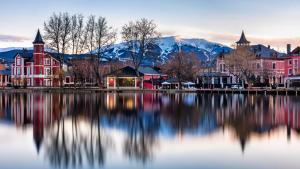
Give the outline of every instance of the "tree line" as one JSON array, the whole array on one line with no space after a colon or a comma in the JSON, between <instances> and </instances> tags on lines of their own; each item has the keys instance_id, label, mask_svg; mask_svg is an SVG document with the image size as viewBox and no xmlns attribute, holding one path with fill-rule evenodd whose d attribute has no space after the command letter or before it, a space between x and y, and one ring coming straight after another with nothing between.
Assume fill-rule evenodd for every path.
<instances>
[{"instance_id":1,"label":"tree line","mask_svg":"<svg viewBox=\"0 0 300 169\"><path fill-rule=\"evenodd\" d=\"M85 17L81 14L70 14L65 12L63 13L55 13L44 22L44 26L45 38L47 46L55 51L60 60L62 70L65 54L90 54L89 60L84 61L74 61L75 69L78 75L88 71L87 76L91 75L98 80L96 81L100 86L103 79L103 71L100 71L102 64L101 60L104 59L104 52L116 42L117 38L117 30L110 25L105 17L92 15ZM122 26L120 33L122 40L126 46L126 54L130 59L130 65L136 70L137 76L140 76L138 69L146 59L157 60L157 56L150 55L154 50L153 46L156 42L156 39L160 37L160 34L157 29L157 25L151 20L144 18L133 21L130 21ZM173 76L178 76L179 79L185 80L191 76L186 73L178 73L178 70L189 71L185 69L194 68L196 62L188 62L189 58L194 61L196 56L188 54L183 58L184 53L182 52L179 54L175 54L173 59L170 60L166 69L162 66L167 73ZM60 76L61 83L62 85L63 72Z\"/></svg>"}]
</instances>

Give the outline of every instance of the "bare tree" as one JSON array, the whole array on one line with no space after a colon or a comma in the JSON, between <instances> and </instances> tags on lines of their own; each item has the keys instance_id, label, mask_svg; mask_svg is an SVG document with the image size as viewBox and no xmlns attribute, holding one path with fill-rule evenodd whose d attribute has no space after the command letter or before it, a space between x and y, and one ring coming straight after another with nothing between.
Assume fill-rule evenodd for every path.
<instances>
[{"instance_id":1,"label":"bare tree","mask_svg":"<svg viewBox=\"0 0 300 169\"><path fill-rule=\"evenodd\" d=\"M80 50L80 42L82 37L84 33L84 26L83 19L84 17L80 14L76 15L76 14L71 17L71 32L72 54L78 54L78 53Z\"/></svg>"},{"instance_id":2,"label":"bare tree","mask_svg":"<svg viewBox=\"0 0 300 169\"><path fill-rule=\"evenodd\" d=\"M71 18L68 13L63 13L56 14L54 13L47 22L44 23L45 37L48 42L49 40L49 46L53 48L56 52L60 60L60 71L59 75L60 81L60 86L63 86L63 69L62 71L64 60L64 56L68 49L71 38Z\"/></svg>"},{"instance_id":3,"label":"bare tree","mask_svg":"<svg viewBox=\"0 0 300 169\"><path fill-rule=\"evenodd\" d=\"M159 37L159 33L157 31L157 25L152 21L154 20L150 20L143 18L134 22L130 22L122 27L122 37L126 44L129 51L130 56L137 74L139 77L138 69L145 59L152 57L146 54L150 51L149 46L156 43L155 42L156 38Z\"/></svg>"},{"instance_id":4,"label":"bare tree","mask_svg":"<svg viewBox=\"0 0 300 169\"><path fill-rule=\"evenodd\" d=\"M69 14L67 13L63 13L62 16L62 28L60 36L61 42L62 54L63 54L67 53L69 45L70 45L71 37L71 18ZM61 58L61 61L63 61L63 58Z\"/></svg>"},{"instance_id":5,"label":"bare tree","mask_svg":"<svg viewBox=\"0 0 300 169\"><path fill-rule=\"evenodd\" d=\"M54 13L49 19L48 21L44 23L45 37L45 38L48 42L49 47L53 48L57 53L59 55L61 50L60 36L62 28L62 18L61 13L59 14Z\"/></svg>"},{"instance_id":6,"label":"bare tree","mask_svg":"<svg viewBox=\"0 0 300 169\"><path fill-rule=\"evenodd\" d=\"M167 74L171 77L177 78L181 89L181 83L186 80L189 81L193 81L197 78L196 77L200 71L201 70L200 61L194 53L190 53L178 52L180 53L176 53L172 58L167 61L167 63L161 66L163 72Z\"/></svg>"},{"instance_id":7,"label":"bare tree","mask_svg":"<svg viewBox=\"0 0 300 169\"><path fill-rule=\"evenodd\" d=\"M88 18L85 29L86 42L87 48L89 53L92 54L93 50L95 50L95 39L96 23L96 17L93 15L92 15Z\"/></svg>"},{"instance_id":8,"label":"bare tree","mask_svg":"<svg viewBox=\"0 0 300 169\"><path fill-rule=\"evenodd\" d=\"M113 30L112 27L108 26L108 24L106 18L102 17L99 17L95 25L95 45L97 48L97 58L93 61L95 62L94 67L94 73L97 79L99 86L101 83L102 75L100 71L100 64L104 54L105 50L109 48L112 44L114 44L116 37L116 31Z\"/></svg>"},{"instance_id":9,"label":"bare tree","mask_svg":"<svg viewBox=\"0 0 300 169\"><path fill-rule=\"evenodd\" d=\"M244 83L244 82L249 83L253 77L253 61L255 61L256 57L256 56L253 51L252 52L249 46L240 46L235 49L229 54L225 56L225 66L229 73L239 79Z\"/></svg>"}]
</instances>

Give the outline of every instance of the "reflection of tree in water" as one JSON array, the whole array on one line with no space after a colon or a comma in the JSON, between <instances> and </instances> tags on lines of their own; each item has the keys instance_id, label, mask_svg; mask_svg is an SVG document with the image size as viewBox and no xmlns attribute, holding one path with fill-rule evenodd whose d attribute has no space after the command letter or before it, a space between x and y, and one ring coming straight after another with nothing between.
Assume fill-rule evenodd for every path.
<instances>
[{"instance_id":1,"label":"reflection of tree in water","mask_svg":"<svg viewBox=\"0 0 300 169\"><path fill-rule=\"evenodd\" d=\"M144 118L140 116L136 113L131 114L128 118L127 116L128 126L128 134L125 140L124 147L124 152L129 158L139 160L137 161L141 161L144 163L150 159L151 159L153 152L153 147L155 146L156 142L156 134L158 130L159 126L159 118L155 115L154 114L154 119L148 118Z\"/></svg>"},{"instance_id":2,"label":"reflection of tree in water","mask_svg":"<svg viewBox=\"0 0 300 169\"><path fill-rule=\"evenodd\" d=\"M205 135L212 133L219 128L228 129L240 143L243 151L254 133L259 136L269 132L280 126L286 126L289 139L292 130L299 132L299 119L300 106L298 97L272 96L235 95L179 94L155 94L155 97L149 94L145 95L140 93L98 94L64 94L52 93L51 96L53 103L46 103L48 96L44 98L40 105L48 104L43 110L40 117L46 116L44 109L51 106L51 126L46 125L44 141L44 145L46 156L52 165L58 167L76 167L85 165L86 163L92 166L101 166L105 164L106 155L109 148L111 148L113 141L105 131L108 128L117 128L125 134L125 138L122 149L125 157L144 163L149 161L154 157L158 144L158 136L164 132L171 136L178 135L184 136L187 133L194 135L202 134ZM22 95L11 95L13 105L28 105L24 103L36 97L28 97L32 94ZM32 123L31 116L22 116L18 117L24 125ZM30 114L30 106L12 110L17 110L26 114ZM37 129L40 125L35 125ZM22 113L16 113L17 116ZM106 97L109 95L114 97Z\"/></svg>"},{"instance_id":3,"label":"reflection of tree in water","mask_svg":"<svg viewBox=\"0 0 300 169\"><path fill-rule=\"evenodd\" d=\"M184 134L184 132L191 131L195 131L198 129L201 119L201 114L200 112L194 104L192 105L187 104L184 102L185 96L180 94L175 94L177 95L172 95L168 96L170 100L170 104L163 105L161 108L161 112L163 117L164 117L164 122L168 123L170 126L171 131L172 131L177 134ZM192 101L195 103L195 100Z\"/></svg>"},{"instance_id":4,"label":"reflection of tree in water","mask_svg":"<svg viewBox=\"0 0 300 169\"><path fill-rule=\"evenodd\" d=\"M86 160L91 167L97 163L99 167L104 164L105 158L105 152L107 148L111 147L111 141L106 134L101 132L100 122L100 118L101 108L102 103L98 97L94 95L84 95L80 97L75 97L74 101L74 105L67 105L73 107L72 112L63 112L63 101L59 101L60 113L60 118L48 129L48 133L46 142L45 147L46 151L45 152L51 164L56 167L70 167L68 166L77 167L83 165L83 160ZM84 126L85 122L88 122L89 126L87 131L81 129L82 125ZM70 118L63 113L69 114L71 117L71 128L68 122L69 122ZM62 94L59 99L63 98Z\"/></svg>"},{"instance_id":5,"label":"reflection of tree in water","mask_svg":"<svg viewBox=\"0 0 300 169\"><path fill-rule=\"evenodd\" d=\"M104 115L103 118L108 120L108 125L112 127L113 126L121 128L126 132L125 140L123 145L123 149L124 155L131 159L143 162L144 163L148 161L152 158L153 154L154 148L157 144L157 136L160 126L160 118L158 112L143 112L142 95L130 94L117 94L116 96L117 104L115 108L108 110L107 114Z\"/></svg>"}]
</instances>

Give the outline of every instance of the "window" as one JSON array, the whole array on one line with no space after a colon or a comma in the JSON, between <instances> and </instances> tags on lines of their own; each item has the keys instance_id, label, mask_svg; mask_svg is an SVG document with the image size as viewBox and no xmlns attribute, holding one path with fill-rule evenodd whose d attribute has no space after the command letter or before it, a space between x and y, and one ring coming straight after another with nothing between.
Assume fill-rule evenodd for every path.
<instances>
[{"instance_id":1,"label":"window","mask_svg":"<svg viewBox=\"0 0 300 169\"><path fill-rule=\"evenodd\" d=\"M260 63L257 63L256 66L257 69L260 69Z\"/></svg>"},{"instance_id":2,"label":"window","mask_svg":"<svg viewBox=\"0 0 300 169\"><path fill-rule=\"evenodd\" d=\"M292 65L292 60L290 58L288 61L289 65Z\"/></svg>"},{"instance_id":3,"label":"window","mask_svg":"<svg viewBox=\"0 0 300 169\"><path fill-rule=\"evenodd\" d=\"M21 59L19 57L17 60L17 65L21 65Z\"/></svg>"},{"instance_id":4,"label":"window","mask_svg":"<svg viewBox=\"0 0 300 169\"><path fill-rule=\"evenodd\" d=\"M29 66L27 69L27 74L30 75L31 73Z\"/></svg>"},{"instance_id":5,"label":"window","mask_svg":"<svg viewBox=\"0 0 300 169\"><path fill-rule=\"evenodd\" d=\"M51 75L51 71L50 68L45 68L45 74L47 75Z\"/></svg>"},{"instance_id":6,"label":"window","mask_svg":"<svg viewBox=\"0 0 300 169\"><path fill-rule=\"evenodd\" d=\"M17 75L21 75L21 69L19 68L17 68Z\"/></svg>"},{"instance_id":7,"label":"window","mask_svg":"<svg viewBox=\"0 0 300 169\"><path fill-rule=\"evenodd\" d=\"M272 69L276 69L276 63L272 63Z\"/></svg>"},{"instance_id":8,"label":"window","mask_svg":"<svg viewBox=\"0 0 300 169\"><path fill-rule=\"evenodd\" d=\"M49 58L45 58L44 63L46 65L50 65L50 59Z\"/></svg>"},{"instance_id":9,"label":"window","mask_svg":"<svg viewBox=\"0 0 300 169\"><path fill-rule=\"evenodd\" d=\"M298 60L294 60L294 68L298 68Z\"/></svg>"},{"instance_id":10,"label":"window","mask_svg":"<svg viewBox=\"0 0 300 169\"><path fill-rule=\"evenodd\" d=\"M219 67L219 71L221 72L225 72L225 64L220 64Z\"/></svg>"},{"instance_id":11,"label":"window","mask_svg":"<svg viewBox=\"0 0 300 169\"><path fill-rule=\"evenodd\" d=\"M292 69L288 69L288 75L292 75Z\"/></svg>"}]
</instances>

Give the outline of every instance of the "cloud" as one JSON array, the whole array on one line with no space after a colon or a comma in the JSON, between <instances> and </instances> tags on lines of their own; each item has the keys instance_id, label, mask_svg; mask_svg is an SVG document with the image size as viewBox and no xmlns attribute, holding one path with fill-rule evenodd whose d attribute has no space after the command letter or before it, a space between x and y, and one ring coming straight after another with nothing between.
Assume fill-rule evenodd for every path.
<instances>
[{"instance_id":1,"label":"cloud","mask_svg":"<svg viewBox=\"0 0 300 169\"><path fill-rule=\"evenodd\" d=\"M248 37L246 33L247 40L248 39L251 43L252 44L262 44L267 46L270 45L273 49L286 52L286 45L288 44L290 44L294 47L292 48L296 48L296 46L300 45L300 37L288 38L267 38L255 36L254 36L249 35ZM226 44L230 46L231 45L238 41L240 37L240 35L224 34L209 33L208 40L212 41Z\"/></svg>"},{"instance_id":2,"label":"cloud","mask_svg":"<svg viewBox=\"0 0 300 169\"><path fill-rule=\"evenodd\" d=\"M229 46L231 46L235 44L235 42L239 40L241 33L241 31L236 33L237 34L223 33L218 33L201 29L201 28L192 27L181 25L182 26L174 25L171 26L163 25L160 30L162 34L162 36L180 36L184 38L196 38L205 39L214 42L220 43ZM272 48L279 51L284 52L286 51L286 46L287 44L291 44L293 48L296 48L296 46L300 45L300 37L276 37L274 38L261 36L259 35L253 35L248 32L245 32L246 36L249 41L251 41L251 44L262 44L266 46L270 45L271 47Z\"/></svg>"},{"instance_id":3,"label":"cloud","mask_svg":"<svg viewBox=\"0 0 300 169\"><path fill-rule=\"evenodd\" d=\"M29 38L20 36L8 35L6 35L0 34L0 42L22 42L30 40Z\"/></svg>"}]
</instances>

